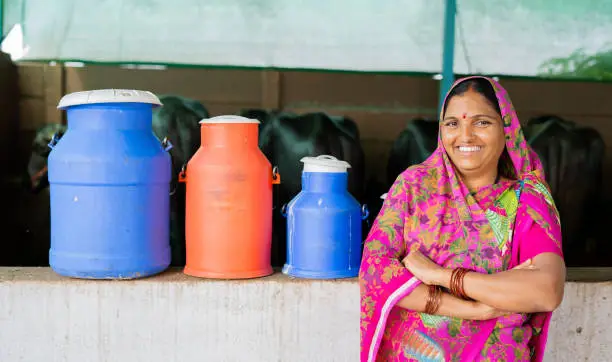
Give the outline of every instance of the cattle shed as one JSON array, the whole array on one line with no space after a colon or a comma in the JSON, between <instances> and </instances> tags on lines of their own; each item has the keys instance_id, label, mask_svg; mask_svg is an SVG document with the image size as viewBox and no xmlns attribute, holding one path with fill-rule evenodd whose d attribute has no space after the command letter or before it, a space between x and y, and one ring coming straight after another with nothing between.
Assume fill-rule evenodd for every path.
<instances>
[{"instance_id":1,"label":"cattle shed","mask_svg":"<svg viewBox=\"0 0 612 362\"><path fill-rule=\"evenodd\" d=\"M9 164L16 176L22 170L31 152L31 145L35 131L46 123L65 123L64 114L56 108L59 100L64 94L85 90L108 88L129 88L149 90L157 94L177 94L200 101L212 115L237 114L244 109L281 109L298 113L322 111L334 115L348 116L357 123L365 156L366 180L385 181L387 162L392 144L410 120L417 118L437 119L439 82L430 75L375 74L355 72L347 72L169 67L161 69L135 69L112 65L90 65L73 67L69 64L30 62L19 62L12 66L18 80L15 86L19 95L19 119ZM604 221L612 213L609 201L612 197L612 189L606 186L612 182L612 158L610 151L612 143L612 128L608 125L612 116L612 84L603 82L531 79L527 78L499 78L509 92L521 120L544 115L555 115L595 129L602 137L606 146L602 169L602 190ZM597 261L584 261L584 266L605 266L611 259L591 249Z\"/></svg>"},{"instance_id":2,"label":"cattle shed","mask_svg":"<svg viewBox=\"0 0 612 362\"><path fill-rule=\"evenodd\" d=\"M236 114L246 108L280 109L301 113L319 111L351 117L358 124L366 157L368 175L383 175L386 164L377 160L386 159L391 144L410 120L418 117L437 118L439 82L430 75L375 74L351 72L199 68L132 69L113 65L97 65L77 66L31 62L20 62L13 65L4 65L7 78L15 67L18 81L19 138L18 151L11 156L13 165L23 164L29 155L33 132L44 124L65 122L63 113L56 108L60 98L66 94L83 90L109 88L129 88L149 90L158 94L175 93L201 101L213 115ZM603 137L606 145L603 184L608 185L612 180L612 157L609 150L612 145L612 128L608 125L612 116L612 84L600 82L533 79L517 77L508 77L499 79L511 96L521 120L543 115L553 114L596 129ZM612 189L605 187L607 197L612 196ZM13 95L6 93L5 102Z\"/></svg>"},{"instance_id":3,"label":"cattle shed","mask_svg":"<svg viewBox=\"0 0 612 362\"><path fill-rule=\"evenodd\" d=\"M201 305L194 312L205 310L201 303L205 303L229 320L214 322L219 328L229 322L239 329L235 308L246 308L239 314L273 334L276 323L307 322L304 333L295 330L277 340L251 340L248 334L237 335L223 334L206 343L208 350L220 359L232 339L239 338L249 345L270 344L268 352L258 352L252 347L244 347L235 351L255 356L253 361L282 360L308 361L323 355L335 356L335 361L354 360L358 340L356 303L335 304L334 298L346 301L357 298L355 281L327 282L295 282L278 275L270 279L250 282L198 282L180 276L180 268L163 277L124 285L66 280L51 276L47 268L26 268L14 266L1 268L0 298L7 307L2 326L2 341L11 341L12 348L0 348L3 362L17 360L19 356L55 355L54 360L79 360L88 356L87 344L99 344L116 328L124 332L101 345L92 360L101 361L132 357L136 360L154 360L163 356L177 360L196 360L189 343L200 343L186 335L170 345L166 345L163 330L190 314L165 313L159 324L148 325L158 334L143 336L141 331L133 335L119 314L111 317L108 313L128 313L143 321L153 317L148 310L136 313L140 292L158 299L160 304L192 308L190 300ZM13 179L18 179L31 152L30 145L37 128L47 123L65 123L63 114L55 108L62 95L76 91L111 87L145 89L158 93L175 93L202 101L212 115L235 114L245 108L288 109L297 112L320 111L350 116L358 124L366 157L366 174L383 178L389 150L394 139L410 119L418 117L436 117L438 82L430 76L301 71L195 68L133 69L109 65L88 65L84 67L31 62L3 66L3 76L19 79L10 87L5 86L2 100L15 99L19 116L8 161ZM611 356L608 348L611 337L605 326L610 317L610 263L583 268L570 268L566 300L556 316L549 361L565 361L567 355L578 351L587 361L603 361ZM609 185L612 177L612 162L609 148L612 143L612 83L550 81L515 78L500 78L511 94L519 115L522 119L543 114L555 114L595 128L603 135L607 146L604 167L604 185ZM18 226L29 228L15 232L23 238L5 242L3 256L9 266L8 254L25 252L45 255L48 250L48 198L24 193L11 207L20 211ZM337 345L352 352L340 357L331 344L316 355L301 349L329 343L321 332L329 328L309 313L334 304L329 318L335 318L342 327L326 332L341 335ZM64 311L53 312L66 321L72 318L80 320L76 331L67 332L63 323L41 315L42 311L25 301L26 294L50 306L71 305ZM129 335L158 348L121 353L124 344L118 342ZM271 301L263 305L245 307L248 301L225 294L237 289ZM102 324L87 324L84 319L91 305L97 305L91 312L111 320ZM89 336L79 342L66 342L63 347L43 337L48 333L69 341L76 341L79 333ZM293 346L300 356L290 360L286 351L276 355L279 344ZM212 325L203 330L193 320L189 327L194 332L216 334ZM296 303L296 307L280 313L278 303ZM28 344L19 338L41 341L38 352ZM253 308L261 308L272 318L264 322ZM207 313L196 320L208 326ZM604 187L606 200L611 197L611 188ZM38 332L34 333L24 325L36 326ZM587 348L588 344L600 347L594 350ZM18 345L33 352L23 352ZM92 335L91 327L99 331Z\"/></svg>"},{"instance_id":4,"label":"cattle shed","mask_svg":"<svg viewBox=\"0 0 612 362\"><path fill-rule=\"evenodd\" d=\"M42 126L66 124L66 112L57 109L60 99L69 93L97 89L136 89L191 98L201 103L210 116L236 115L247 109L278 110L300 114L315 112L351 118L357 125L364 156L365 183L386 185L390 153L399 136L414 119L438 119L440 94L449 84L449 75L492 74L509 92L521 122L552 115L595 130L604 142L600 195L589 203L595 207L587 218L589 231L582 227L571 251L563 303L553 315L545 361L612 361L612 248L606 227L612 213L612 78L596 75L546 77L534 71L545 59L555 59L582 44L587 50L604 49L599 39L610 32L607 9L612 9L612 2L604 0L597 11L567 4L554 11L538 2L510 4L497 0L483 13L476 10L480 5L451 1L457 12L456 30L444 29L445 2L395 0L384 4L356 5L354 19L338 23L353 30L331 33L327 27L313 27L307 35L297 32L288 19L296 16L321 17L316 23L331 23L344 16L345 6L314 1L308 6L325 8L326 12L253 0L242 6L202 5L190 0L190 15L168 2L122 3L124 11L118 14L112 2L63 1L55 9L44 7L44 0L0 0L0 27L5 35L21 26L28 29L30 54L17 60L0 51L0 106L3 111L0 133L0 185L7 216L0 220L3 233L0 255L0 361L284 361L356 361L359 357L359 288L357 278L314 280L287 277L276 264L274 275L242 281L188 277L177 265L154 277L123 281L71 279L57 275L49 268L50 222L49 191L31 192L27 165L35 151L33 143ZM579 184L587 168L565 166L563 175ZM87 8L115 16L105 20L87 15L63 15L74 7L74 13L87 13ZM213 35L234 30L231 46L215 42ZM556 26L557 19L588 30L577 35L567 27ZM417 37L404 30L401 20L421 29ZM146 35L148 20L167 29ZM217 6L219 14L202 23L202 14ZM377 24L375 30L354 26L367 19ZM488 57L475 43L505 56ZM137 8L139 16L128 23L126 13ZM259 16L260 22L250 22L244 8ZM587 201L571 199L572 190L564 190L570 203L583 204ZM535 33L525 24L539 21L543 24ZM54 27L68 29L63 36L47 31ZM452 47L442 40L457 37ZM504 55L507 48L515 49L515 55ZM103 34L101 23L113 30ZM497 29L513 36L497 36ZM414 9L403 14L397 8ZM347 41L352 35L362 42ZM576 216L568 209L566 218Z\"/></svg>"}]
</instances>

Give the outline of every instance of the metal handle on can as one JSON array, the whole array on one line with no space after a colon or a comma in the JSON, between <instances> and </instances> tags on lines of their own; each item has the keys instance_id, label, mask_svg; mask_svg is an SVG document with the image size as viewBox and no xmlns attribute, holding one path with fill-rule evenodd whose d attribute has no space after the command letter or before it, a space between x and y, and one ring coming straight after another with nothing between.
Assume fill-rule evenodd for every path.
<instances>
[{"instance_id":1,"label":"metal handle on can","mask_svg":"<svg viewBox=\"0 0 612 362\"><path fill-rule=\"evenodd\" d=\"M186 171L187 167L187 163L184 163L181 168L180 173L179 171L178 178L179 182L183 183L187 181L187 176Z\"/></svg>"},{"instance_id":2,"label":"metal handle on can","mask_svg":"<svg viewBox=\"0 0 612 362\"><path fill-rule=\"evenodd\" d=\"M285 204L287 203L283 204L280 210L281 215L286 218L287 216L287 204Z\"/></svg>"},{"instance_id":3,"label":"metal handle on can","mask_svg":"<svg viewBox=\"0 0 612 362\"><path fill-rule=\"evenodd\" d=\"M274 166L272 170L272 184L279 184L281 183L281 179L280 175L278 171L278 166Z\"/></svg>"},{"instance_id":4,"label":"metal handle on can","mask_svg":"<svg viewBox=\"0 0 612 362\"><path fill-rule=\"evenodd\" d=\"M169 152L173 147L172 143L171 142L167 136L166 135L161 142L162 147L163 147L165 152ZM172 190L169 192L170 196L174 195L176 192L177 187L177 183L171 181L172 186ZM174 170L174 160L170 154L171 158L171 170Z\"/></svg>"},{"instance_id":5,"label":"metal handle on can","mask_svg":"<svg viewBox=\"0 0 612 362\"><path fill-rule=\"evenodd\" d=\"M363 204L361 208L362 220L365 221L368 230L369 230L371 226L370 224L369 215L370 215L369 210L367 206L367 204Z\"/></svg>"},{"instance_id":6,"label":"metal handle on can","mask_svg":"<svg viewBox=\"0 0 612 362\"><path fill-rule=\"evenodd\" d=\"M50 141L47 146L51 149L55 149L54 148L60 139L62 137L57 135L59 134L57 133L58 132L54 133Z\"/></svg>"},{"instance_id":7,"label":"metal handle on can","mask_svg":"<svg viewBox=\"0 0 612 362\"><path fill-rule=\"evenodd\" d=\"M363 204L361 208L362 220L366 220L369 216L369 210L367 206L367 204Z\"/></svg>"},{"instance_id":8,"label":"metal handle on can","mask_svg":"<svg viewBox=\"0 0 612 362\"><path fill-rule=\"evenodd\" d=\"M162 141L162 146L166 152L167 152L174 147L173 146L171 142L166 135Z\"/></svg>"}]
</instances>

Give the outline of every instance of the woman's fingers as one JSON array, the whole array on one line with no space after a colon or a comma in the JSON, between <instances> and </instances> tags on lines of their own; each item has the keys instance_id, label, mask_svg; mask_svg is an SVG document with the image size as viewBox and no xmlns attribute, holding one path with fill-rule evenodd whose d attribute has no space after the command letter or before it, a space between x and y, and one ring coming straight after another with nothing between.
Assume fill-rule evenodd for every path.
<instances>
[{"instance_id":1,"label":"woman's fingers","mask_svg":"<svg viewBox=\"0 0 612 362\"><path fill-rule=\"evenodd\" d=\"M524 261L524 262L514 267L513 269L535 269L536 267L533 263L532 259L531 258Z\"/></svg>"}]
</instances>

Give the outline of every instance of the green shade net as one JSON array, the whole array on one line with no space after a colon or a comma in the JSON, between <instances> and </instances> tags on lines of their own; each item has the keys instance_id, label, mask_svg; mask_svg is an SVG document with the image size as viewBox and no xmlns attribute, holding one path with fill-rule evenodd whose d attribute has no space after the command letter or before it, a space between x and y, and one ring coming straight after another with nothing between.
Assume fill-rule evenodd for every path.
<instances>
[{"instance_id":1,"label":"green shade net","mask_svg":"<svg viewBox=\"0 0 612 362\"><path fill-rule=\"evenodd\" d=\"M260 0L4 0L4 31L5 35L19 23L23 32L23 47L28 49L18 59L122 63L177 64L204 66L226 66L390 72L440 73L441 69L445 1L417 0L310 0L306 1ZM455 72L499 75L580 78L599 80L612 79L612 0L459 0L456 25Z\"/></svg>"}]
</instances>

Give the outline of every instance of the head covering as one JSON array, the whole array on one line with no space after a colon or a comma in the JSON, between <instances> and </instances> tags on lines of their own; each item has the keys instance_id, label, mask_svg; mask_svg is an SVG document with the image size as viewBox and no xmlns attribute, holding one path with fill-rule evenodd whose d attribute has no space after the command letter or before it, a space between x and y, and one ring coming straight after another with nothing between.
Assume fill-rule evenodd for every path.
<instances>
[{"instance_id":1,"label":"head covering","mask_svg":"<svg viewBox=\"0 0 612 362\"><path fill-rule=\"evenodd\" d=\"M496 321L466 321L418 313L393 307L421 283L400 262L412 248L417 248L436 263L451 268L462 266L478 272L491 273L503 271L517 263L516 225L526 231L535 221L552 239L560 241L560 229L558 215L544 179L543 168L536 154L527 144L516 113L506 90L497 82L490 78L475 76L457 80L451 89L464 81L480 78L488 80L495 92L503 121L507 152L515 180L501 182L478 190L477 195L472 195L460 179L438 136L438 148L423 163L410 167L399 176L391 188L365 243L360 272L361 310L361 361L375 361L376 357L391 360L400 356L421 360L443 360L451 354L463 361L473 360L485 349L488 357L497 358L499 351L486 347ZM509 341L503 354L522 353L519 344ZM534 216L516 224L517 214ZM527 316L522 316L518 328L529 323ZM526 338L531 330L520 330ZM549 317L539 322L547 325Z\"/></svg>"},{"instance_id":2,"label":"head covering","mask_svg":"<svg viewBox=\"0 0 612 362\"><path fill-rule=\"evenodd\" d=\"M453 88L466 81L474 79L486 79L491 85L496 95L501 112L506 142L506 151L510 158L511 165L503 165L510 168L509 172L519 180L529 178L544 184L544 171L541 163L537 155L527 143L514 107L506 90L495 80L481 76L470 76L456 81L445 97L439 120L443 120L444 105L448 102L448 98ZM466 186L462 183L442 143L440 132L438 132L438 147L424 164L428 167L443 167L445 172L441 174L441 186L445 188L450 186L461 210L460 216L463 220L480 215L482 211L478 204L470 194Z\"/></svg>"}]
</instances>

